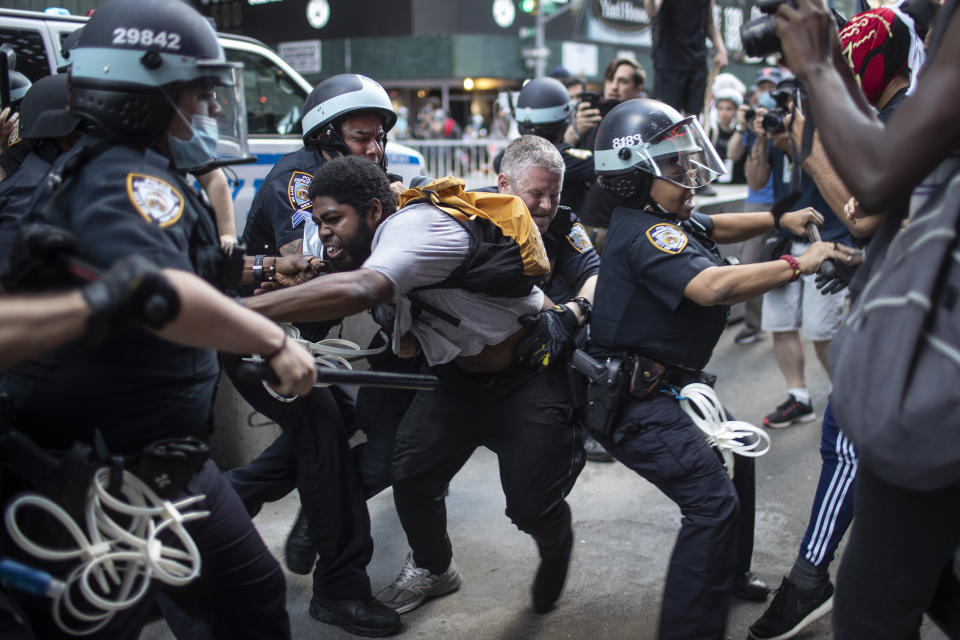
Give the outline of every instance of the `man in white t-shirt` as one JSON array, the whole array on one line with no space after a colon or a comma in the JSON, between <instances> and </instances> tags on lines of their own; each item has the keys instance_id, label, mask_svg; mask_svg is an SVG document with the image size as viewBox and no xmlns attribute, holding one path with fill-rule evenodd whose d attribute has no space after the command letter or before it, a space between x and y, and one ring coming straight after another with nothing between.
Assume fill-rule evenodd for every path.
<instances>
[{"instance_id":1,"label":"man in white t-shirt","mask_svg":"<svg viewBox=\"0 0 960 640\"><path fill-rule=\"evenodd\" d=\"M403 614L428 599L456 591L462 582L446 531L444 488L478 446L486 446L498 455L507 516L537 542L542 559L532 588L534 609L541 613L551 610L563 588L573 540L569 507L564 499L584 464L583 451L572 416L563 368L530 366L527 362L556 360L557 346L568 343L579 323L579 308L553 307L544 311L544 295L512 260L524 253L516 243L474 220L463 222L430 203L412 204L396 212L386 177L368 162L351 156L330 161L315 174L309 193L325 254L332 259L346 250L357 260L365 237L372 237L372 250L359 270L327 275L318 281L248 299L247 305L277 320L314 321L348 315L386 302L395 306L394 351L421 350L440 383L434 392L418 392L398 429L393 460L394 499L412 550L397 580L378 594L379 600ZM529 225L527 253L545 253L531 218L525 214L520 225Z\"/></svg>"}]
</instances>

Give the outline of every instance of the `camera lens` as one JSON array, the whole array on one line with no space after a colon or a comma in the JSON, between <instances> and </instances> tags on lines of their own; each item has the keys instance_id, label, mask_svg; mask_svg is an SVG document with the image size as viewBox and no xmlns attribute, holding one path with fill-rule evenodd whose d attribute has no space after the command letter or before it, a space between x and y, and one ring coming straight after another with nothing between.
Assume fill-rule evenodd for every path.
<instances>
[{"instance_id":1,"label":"camera lens","mask_svg":"<svg viewBox=\"0 0 960 640\"><path fill-rule=\"evenodd\" d=\"M740 32L744 52L750 57L763 57L780 52L780 42L775 29L775 19L771 16L764 16L742 26Z\"/></svg>"},{"instance_id":2,"label":"camera lens","mask_svg":"<svg viewBox=\"0 0 960 640\"><path fill-rule=\"evenodd\" d=\"M746 122L751 122L756 116L756 111L754 108L750 108L745 111L744 115Z\"/></svg>"},{"instance_id":3,"label":"camera lens","mask_svg":"<svg viewBox=\"0 0 960 640\"><path fill-rule=\"evenodd\" d=\"M777 134L785 131L785 127L783 119L784 114L778 110L771 110L764 115L762 122L762 126L765 132L771 135Z\"/></svg>"}]
</instances>

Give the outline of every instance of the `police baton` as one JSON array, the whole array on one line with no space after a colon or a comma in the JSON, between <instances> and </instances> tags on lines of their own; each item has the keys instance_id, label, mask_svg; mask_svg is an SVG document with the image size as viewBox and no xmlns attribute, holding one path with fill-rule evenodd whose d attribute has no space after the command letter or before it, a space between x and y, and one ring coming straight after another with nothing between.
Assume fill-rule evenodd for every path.
<instances>
[{"instance_id":1,"label":"police baton","mask_svg":"<svg viewBox=\"0 0 960 640\"><path fill-rule=\"evenodd\" d=\"M434 375L333 368L316 365L317 383L354 384L358 386L432 391L437 387L438 379ZM268 364L244 361L237 367L236 375L239 380L246 382L257 382L263 380L273 383L279 383L279 378Z\"/></svg>"},{"instance_id":2,"label":"police baton","mask_svg":"<svg viewBox=\"0 0 960 640\"><path fill-rule=\"evenodd\" d=\"M831 259L823 261L817 271L825 278L829 280L836 278L836 268ZM821 237L818 228L812 223L807 223L806 228L809 239L813 242L821 242Z\"/></svg>"}]
</instances>

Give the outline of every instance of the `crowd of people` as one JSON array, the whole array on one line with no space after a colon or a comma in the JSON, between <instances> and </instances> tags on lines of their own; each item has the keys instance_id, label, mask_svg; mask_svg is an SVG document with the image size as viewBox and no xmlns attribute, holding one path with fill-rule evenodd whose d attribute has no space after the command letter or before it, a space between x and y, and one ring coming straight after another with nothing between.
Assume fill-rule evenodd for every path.
<instances>
[{"instance_id":1,"label":"crowd of people","mask_svg":"<svg viewBox=\"0 0 960 640\"><path fill-rule=\"evenodd\" d=\"M459 137L458 125L433 105L410 124L376 80L352 73L320 81L303 104L302 147L278 160L258 190L243 230L237 234L218 154L218 138L241 129L221 97L237 88L240 65L227 61L211 26L186 3L107 0L69 45L71 66L18 94L18 142L0 154L0 428L4 505L22 490L38 492L76 522L77 555L38 554L25 537L55 547L63 541L44 520L32 519L0 530L0 555L52 576L59 588L27 592L0 586L0 621L28 637L135 638L157 605L177 638L290 638L285 577L250 520L264 505L297 489L301 507L283 550L288 570L314 576L309 616L362 637L399 633L403 614L462 587L446 517L447 486L479 446L496 453L507 518L533 541L540 561L529 585L533 612L546 615L561 601L574 544L574 516L566 499L587 460L622 462L676 503L683 516L664 580L657 637L680 640L724 638L732 598L765 602L771 590L752 569L757 474L749 435L728 443L705 437L689 397L699 393L723 413L706 368L735 303L755 301L737 343L769 331L789 397L763 420L772 429L817 419L804 376L803 335L827 372L862 355L849 342L877 323L874 310L903 304L871 294L911 250L956 238L956 227L934 225L953 211L960 130L951 110L960 85L958 4L910 0L858 14L842 25L815 0L782 5L773 19L786 66L761 68L752 92L722 70L728 57L713 20L713 0L647 0L654 23L655 99L647 96L645 69L629 57L609 62L600 96L576 79L538 78L524 85L514 107L519 134L496 160L496 184L469 190L457 176L424 177L410 185L388 171L385 139L400 125L433 137ZM959 638L960 464L955 414L939 415L944 425L914 424L937 467L870 430L907 415L860 415L871 398L840 379L822 415L821 468L807 530L793 566L748 634L755 640L788 639L831 610L836 638L914 639L925 613L952 638ZM310 347L350 315L368 310L381 329L367 351L372 372L429 375L430 390L320 387ZM213 396L222 372L253 407L279 425L282 434L251 463L224 473L207 457ZM389 487L409 549L396 580L375 592L367 571L375 546L366 500ZM939 315L922 324L926 341L955 368L955 276L948 250L943 273L910 273L911 281L947 281L925 297L912 290L902 296ZM131 495L125 483L135 473L156 496L161 527L109 526L90 504ZM706 215L696 209L696 197L725 176L749 185L745 211ZM877 364L925 375L932 361L925 355ZM834 586L828 568L850 523L853 530ZM753 242L749 260L723 258L719 244ZM107 467L109 490L87 489L96 467ZM122 581L100 565L121 561L135 567ZM905 231L931 226L900 255ZM177 562L198 557L199 568L185 579ZM705 37L715 42L714 73L708 72ZM934 405L949 391L921 390ZM264 364L252 380L244 358ZM195 174L208 198L186 181Z\"/></svg>"}]
</instances>

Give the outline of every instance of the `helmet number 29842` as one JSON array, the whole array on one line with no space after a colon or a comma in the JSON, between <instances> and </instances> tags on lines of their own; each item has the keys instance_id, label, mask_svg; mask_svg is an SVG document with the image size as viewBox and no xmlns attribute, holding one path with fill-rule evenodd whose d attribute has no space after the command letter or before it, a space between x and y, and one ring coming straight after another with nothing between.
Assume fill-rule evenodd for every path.
<instances>
[{"instance_id":1,"label":"helmet number 29842","mask_svg":"<svg viewBox=\"0 0 960 640\"><path fill-rule=\"evenodd\" d=\"M150 29L142 29L118 27L113 30L113 38L112 42L114 45L143 46L154 46L175 51L180 49L181 38L180 34L174 33L169 33L165 31L155 32Z\"/></svg>"}]
</instances>

